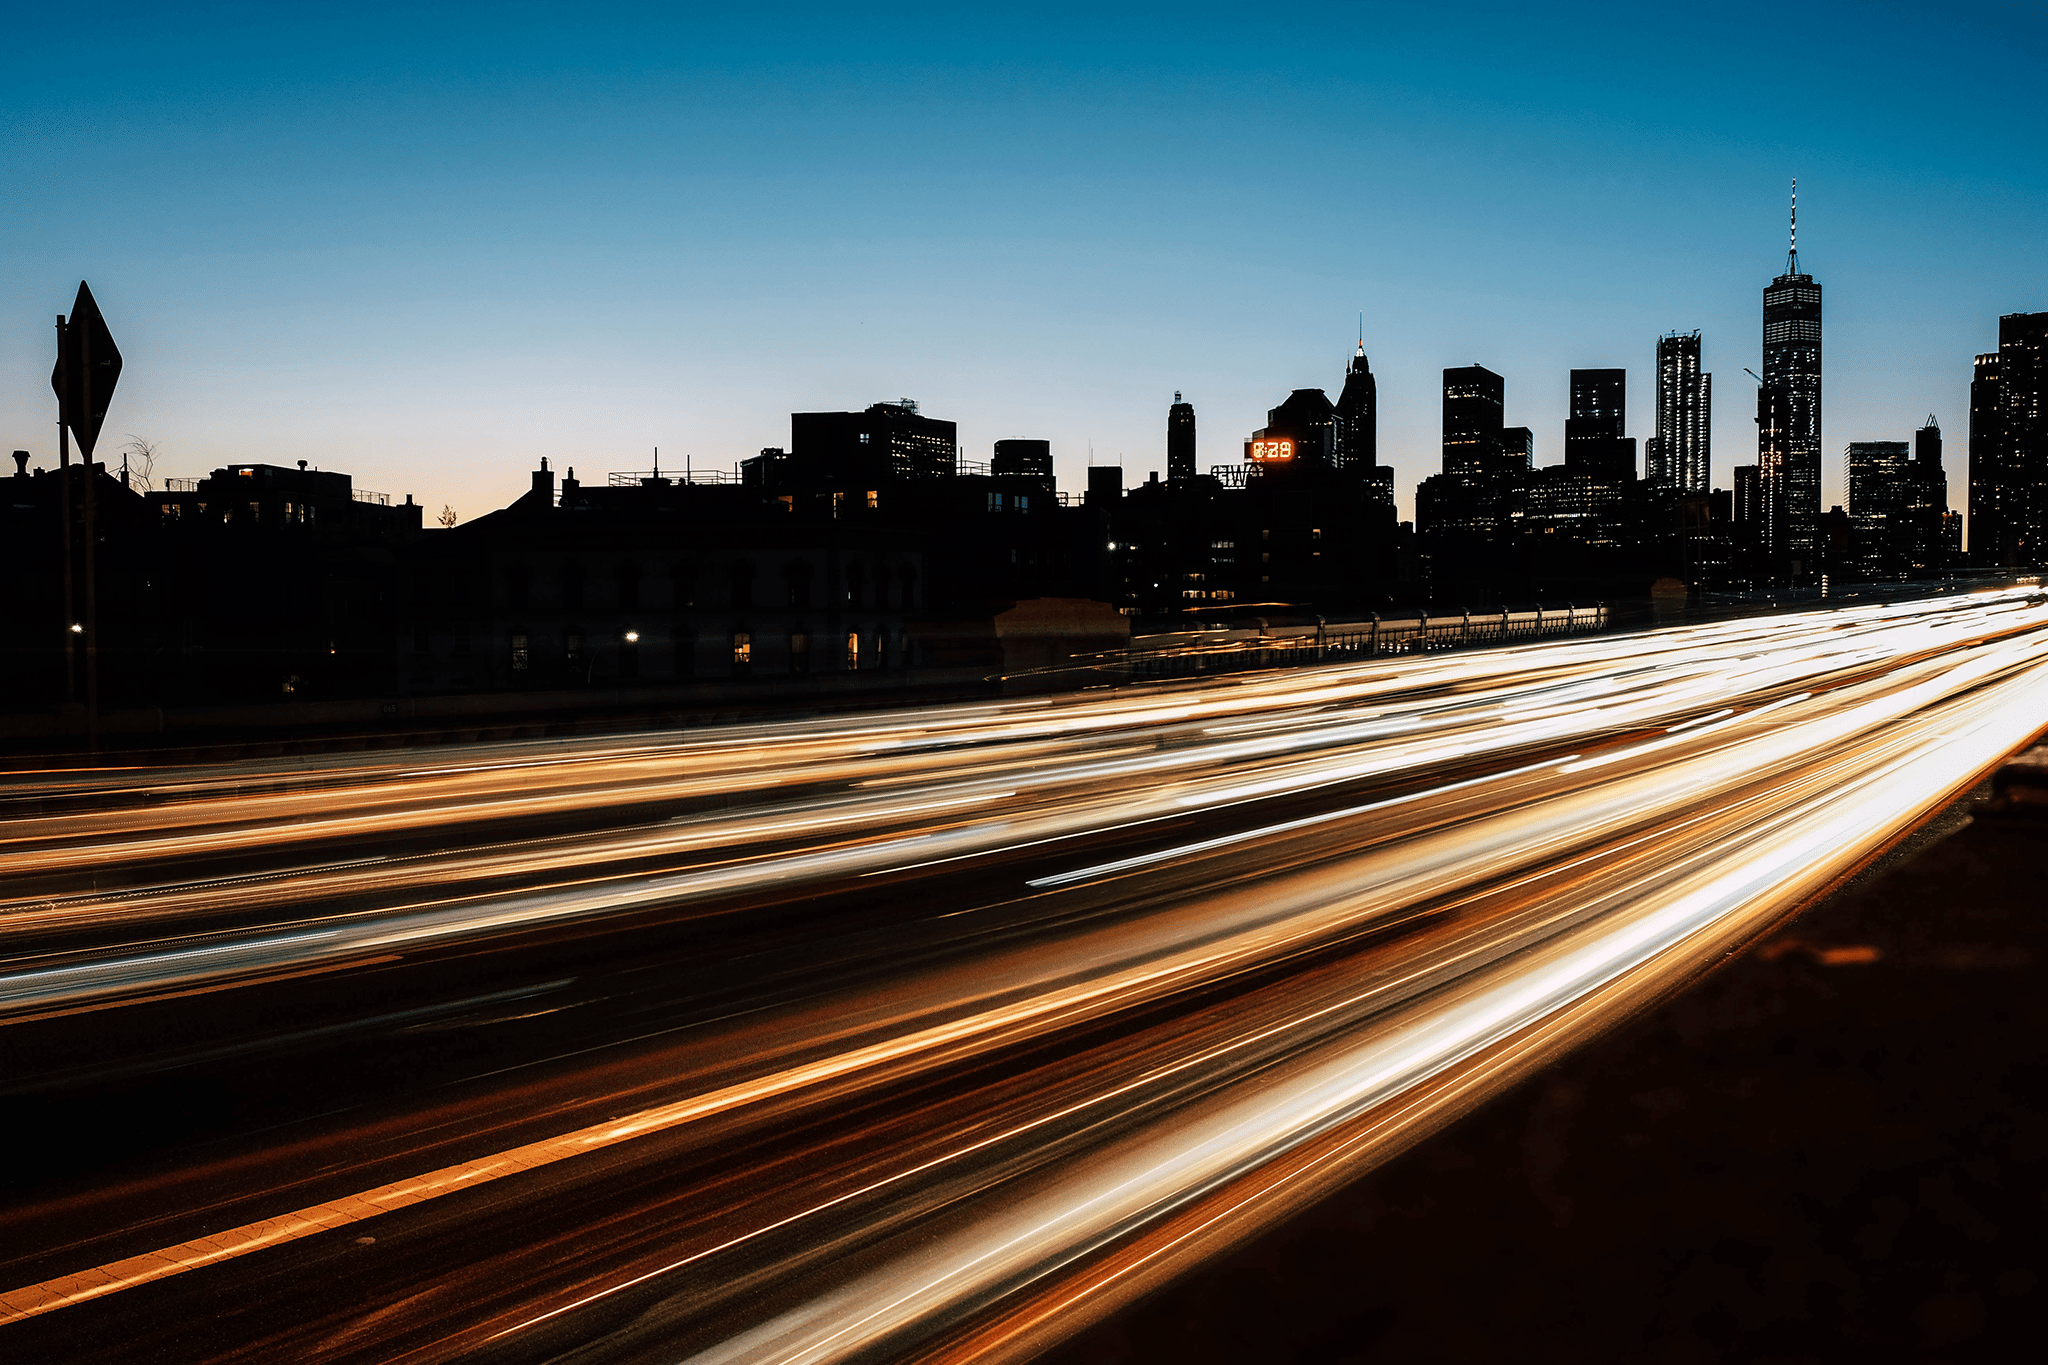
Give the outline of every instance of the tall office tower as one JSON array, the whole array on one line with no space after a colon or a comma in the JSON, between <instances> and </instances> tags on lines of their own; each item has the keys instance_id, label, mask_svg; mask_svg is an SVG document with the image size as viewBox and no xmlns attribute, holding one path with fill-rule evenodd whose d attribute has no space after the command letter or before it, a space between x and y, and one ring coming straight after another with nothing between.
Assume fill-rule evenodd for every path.
<instances>
[{"instance_id":1,"label":"tall office tower","mask_svg":"<svg viewBox=\"0 0 2048 1365\"><path fill-rule=\"evenodd\" d=\"M1939 571L1946 564L1945 519L1948 509L1947 477L1942 458L1942 436L1936 416L1930 413L1925 425L1914 433L1912 460L1906 474L1904 550L1907 561L1905 568L1911 577L1925 577Z\"/></svg>"},{"instance_id":2,"label":"tall office tower","mask_svg":"<svg viewBox=\"0 0 2048 1365\"><path fill-rule=\"evenodd\" d=\"M1855 534L1855 559L1862 576L1869 579L1894 579L1904 575L1909 554L1910 533L1907 514L1910 471L1907 442L1851 442L1845 450L1849 482L1849 515Z\"/></svg>"},{"instance_id":3,"label":"tall office tower","mask_svg":"<svg viewBox=\"0 0 2048 1365\"><path fill-rule=\"evenodd\" d=\"M1499 469L1504 475L1520 477L1528 474L1533 467L1533 431L1525 426L1501 429Z\"/></svg>"},{"instance_id":4,"label":"tall office tower","mask_svg":"<svg viewBox=\"0 0 2048 1365\"><path fill-rule=\"evenodd\" d=\"M1754 465L1739 465L1733 469L1732 520L1738 524L1756 524L1761 522L1762 516L1759 501L1759 488L1758 467Z\"/></svg>"},{"instance_id":5,"label":"tall office tower","mask_svg":"<svg viewBox=\"0 0 2048 1365\"><path fill-rule=\"evenodd\" d=\"M1565 433L1565 464L1580 473L1616 477L1635 474L1634 443L1624 436L1625 420L1626 371L1622 369L1575 369L1570 372L1570 406Z\"/></svg>"},{"instance_id":6,"label":"tall office tower","mask_svg":"<svg viewBox=\"0 0 2048 1365\"><path fill-rule=\"evenodd\" d=\"M1004 439L994 442L990 471L993 476L1031 479L1049 492L1054 489L1054 473L1049 441L1033 439Z\"/></svg>"},{"instance_id":7,"label":"tall office tower","mask_svg":"<svg viewBox=\"0 0 2048 1365\"><path fill-rule=\"evenodd\" d=\"M2000 476L2000 449L2002 434L1999 409L2001 393L1999 353L1976 355L1970 393L1970 421L1968 433L1968 482L1969 552L1978 566L2002 565L2008 562L2007 516L2003 501L2004 486Z\"/></svg>"},{"instance_id":8,"label":"tall office tower","mask_svg":"<svg viewBox=\"0 0 2048 1365\"><path fill-rule=\"evenodd\" d=\"M1786 270L1763 291L1763 382L1772 392L1773 424L1759 428L1759 468L1767 513L1766 544L1773 552L1795 559L1809 573L1817 568L1817 538L1821 501L1822 359L1822 291L1811 275L1800 272L1796 246L1796 180L1793 189L1792 230Z\"/></svg>"},{"instance_id":9,"label":"tall office tower","mask_svg":"<svg viewBox=\"0 0 2048 1365\"><path fill-rule=\"evenodd\" d=\"M1356 353L1349 365L1343 387L1336 405L1337 461L1339 467L1369 472L1377 465L1376 416L1376 380L1371 372L1361 338Z\"/></svg>"},{"instance_id":10,"label":"tall office tower","mask_svg":"<svg viewBox=\"0 0 2048 1365\"><path fill-rule=\"evenodd\" d=\"M1782 554L1787 541L1788 487L1786 476L1788 405L1786 391L1779 385L1761 383L1757 390L1758 461L1756 466L1755 519L1758 547L1772 554Z\"/></svg>"},{"instance_id":11,"label":"tall office tower","mask_svg":"<svg viewBox=\"0 0 2048 1365\"><path fill-rule=\"evenodd\" d=\"M1196 420L1193 405L1184 401L1180 392L1176 391L1169 411L1167 431L1167 475L1170 482L1193 479L1197 473L1197 453Z\"/></svg>"},{"instance_id":12,"label":"tall office tower","mask_svg":"<svg viewBox=\"0 0 2048 1365\"><path fill-rule=\"evenodd\" d=\"M1684 494L1707 493L1710 488L1710 410L1711 376L1701 370L1700 332L1674 333L1659 338L1656 353L1656 434L1646 445L1646 477L1652 484Z\"/></svg>"},{"instance_id":13,"label":"tall office tower","mask_svg":"<svg viewBox=\"0 0 2048 1365\"><path fill-rule=\"evenodd\" d=\"M1444 369L1442 426L1443 474L1471 480L1488 479L1498 470L1504 406L1504 378L1479 365Z\"/></svg>"},{"instance_id":14,"label":"tall office tower","mask_svg":"<svg viewBox=\"0 0 2048 1365\"><path fill-rule=\"evenodd\" d=\"M2013 547L2008 563L2027 565L2048 564L2048 312L2001 316L1999 333L1998 468L2008 539Z\"/></svg>"}]
</instances>

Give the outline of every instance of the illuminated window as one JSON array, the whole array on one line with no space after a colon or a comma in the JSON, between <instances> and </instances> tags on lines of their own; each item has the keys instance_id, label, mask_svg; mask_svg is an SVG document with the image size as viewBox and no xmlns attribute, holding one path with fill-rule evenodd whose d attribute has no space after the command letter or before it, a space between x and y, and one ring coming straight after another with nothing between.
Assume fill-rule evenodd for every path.
<instances>
[{"instance_id":1,"label":"illuminated window","mask_svg":"<svg viewBox=\"0 0 2048 1365\"><path fill-rule=\"evenodd\" d=\"M858 632L848 632L845 641L844 667L846 671L857 671L860 667L860 638Z\"/></svg>"},{"instance_id":2,"label":"illuminated window","mask_svg":"<svg viewBox=\"0 0 2048 1365\"><path fill-rule=\"evenodd\" d=\"M751 633L746 630L735 630L731 636L731 660L735 671L744 671L751 667Z\"/></svg>"},{"instance_id":3,"label":"illuminated window","mask_svg":"<svg viewBox=\"0 0 2048 1365\"><path fill-rule=\"evenodd\" d=\"M809 638L807 633L800 631L793 631L789 637L789 664L791 672L800 674L809 672Z\"/></svg>"},{"instance_id":4,"label":"illuminated window","mask_svg":"<svg viewBox=\"0 0 2048 1365\"><path fill-rule=\"evenodd\" d=\"M515 673L522 673L530 669L530 655L528 635L521 631L514 631L510 637L510 669Z\"/></svg>"}]
</instances>

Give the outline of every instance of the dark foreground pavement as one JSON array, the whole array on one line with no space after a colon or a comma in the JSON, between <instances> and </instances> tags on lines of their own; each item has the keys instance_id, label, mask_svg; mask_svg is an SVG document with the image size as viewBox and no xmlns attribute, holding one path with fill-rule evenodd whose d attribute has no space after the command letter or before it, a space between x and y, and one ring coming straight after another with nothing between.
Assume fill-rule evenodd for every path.
<instances>
[{"instance_id":1,"label":"dark foreground pavement","mask_svg":"<svg viewBox=\"0 0 2048 1365\"><path fill-rule=\"evenodd\" d=\"M2009 765L1969 814L1942 822L1682 995L1589 1046L1282 1227L1040 1358L1042 1365L1567 1361L1723 1362L1974 1361L2048 1357L2048 943L2048 745Z\"/></svg>"}]
</instances>

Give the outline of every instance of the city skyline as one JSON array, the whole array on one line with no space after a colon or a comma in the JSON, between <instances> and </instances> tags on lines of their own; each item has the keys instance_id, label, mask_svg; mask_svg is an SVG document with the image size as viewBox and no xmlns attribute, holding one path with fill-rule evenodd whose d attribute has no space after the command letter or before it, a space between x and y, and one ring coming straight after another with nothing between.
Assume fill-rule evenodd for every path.
<instances>
[{"instance_id":1,"label":"city skyline","mask_svg":"<svg viewBox=\"0 0 2048 1365\"><path fill-rule=\"evenodd\" d=\"M1971 357L1993 348L1998 316L2042 306L2048 272L2026 248L2043 209L2040 149L1991 116L2016 97L1981 66L2023 68L2042 51L2042 23L2017 9L1831 35L1768 118L1751 106L1774 77L1732 13L1683 60L1695 99L1673 105L1638 59L1670 53L1659 25L1582 26L1613 74L1602 85L1548 73L1561 42L1548 21L1485 8L1458 57L1498 93L1445 97L1447 20L1317 9L1260 24L1288 56L1246 56L1241 20L1197 10L1164 31L1146 15L1048 15L1038 28L924 17L895 32L854 17L802 16L805 33L746 17L636 18L636 56L621 56L624 19L574 25L515 13L455 57L456 16L434 10L387 52L375 16L360 33L328 20L266 26L227 10L180 24L139 11L94 49L116 101L85 98L52 76L77 33L56 19L29 26L11 71L27 114L7 176L14 201L47 207L4 228L16 268L0 290L0 412L14 445L54 463L48 326L89 278L131 363L108 423L109 449L131 432L163 443L161 472L189 477L249 459L351 470L361 483L473 516L509 500L538 456L597 472L691 459L724 467L790 439L788 415L910 396L957 425L967 459L987 460L997 439L1048 439L1063 488L1079 491L1090 449L1137 481L1165 467L1164 414L1178 390L1199 413L1200 466L1235 463L1239 443L1295 388L1341 390L1361 311L1376 384L1380 462L1394 467L1403 517L1437 462L1440 370L1477 363L1505 377L1509 421L1533 429L1537 465L1561 462L1570 369L1624 367L1637 398L1627 435L1650 437L1657 338L1696 328L1724 396L1713 412L1713 486L1755 457L1752 406L1731 378L1760 363L1754 300L1778 266L1786 181L1800 175L1809 222L1801 258L1830 291L1822 505L1846 502L1843 452L1851 442L1905 439L1931 409L1953 434L1965 426ZM1279 218L1258 212L1272 182L1316 167L1316 187ZM1963 461L1950 459L1950 505L1964 507ZM1790 25L1833 28L1827 9Z\"/></svg>"}]
</instances>

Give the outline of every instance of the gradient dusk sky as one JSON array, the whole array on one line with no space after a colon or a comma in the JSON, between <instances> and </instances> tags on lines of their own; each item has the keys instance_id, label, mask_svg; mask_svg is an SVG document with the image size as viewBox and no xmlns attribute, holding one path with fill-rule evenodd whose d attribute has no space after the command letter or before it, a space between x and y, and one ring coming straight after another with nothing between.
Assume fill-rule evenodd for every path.
<instances>
[{"instance_id":1,"label":"gradient dusk sky","mask_svg":"<svg viewBox=\"0 0 2048 1365\"><path fill-rule=\"evenodd\" d=\"M1381 395L1381 459L1396 466L1403 518L1418 480L1438 470L1439 369L1477 362L1506 376L1509 423L1535 428L1538 464L1559 462L1570 367L1628 366L1631 436L1650 435L1653 344L1662 331L1699 328L1715 383L1714 481L1753 457L1760 290L1784 265L1787 182L1799 177L1801 262L1826 287L1826 502L1844 502L1841 449L1849 440L1906 439L1932 410L1945 426L1953 505L1962 506L1970 358L1995 346L1999 313L2048 310L2047 8L2041 4L1038 6L410 5L23 6L8 23L0 415L8 442L55 464L51 323L89 279L127 359L101 454L134 432L162 443L162 475L298 459L472 518L517 496L542 455L592 481L661 459L722 467L789 438L788 414L908 397L958 425L969 459L1004 437L1050 438L1067 489L1093 453L1137 481L1164 465L1164 417L1177 389L1197 406L1203 466L1239 461L1242 440L1293 387L1339 388L1360 312Z\"/></svg>"}]
</instances>

